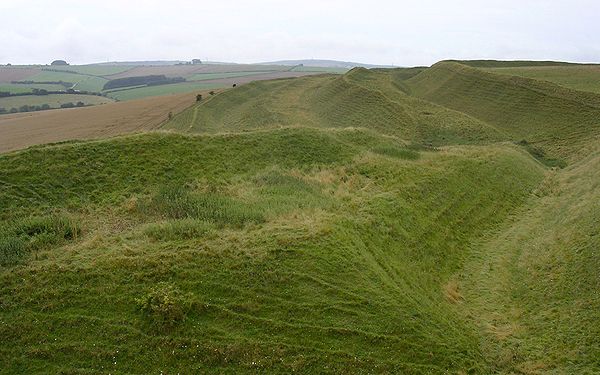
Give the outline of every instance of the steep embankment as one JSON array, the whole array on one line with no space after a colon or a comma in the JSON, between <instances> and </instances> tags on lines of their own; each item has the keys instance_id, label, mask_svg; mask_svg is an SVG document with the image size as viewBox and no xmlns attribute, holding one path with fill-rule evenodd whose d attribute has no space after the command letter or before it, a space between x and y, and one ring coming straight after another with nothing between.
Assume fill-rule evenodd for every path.
<instances>
[{"instance_id":1,"label":"steep embankment","mask_svg":"<svg viewBox=\"0 0 600 375\"><path fill-rule=\"evenodd\" d=\"M494 126L508 135L515 141L523 140L541 149L551 158L574 160L589 153L600 135L600 95L568 89L551 83L519 77L500 75L487 72L456 63L442 62L406 81L413 95L468 114Z\"/></svg>"},{"instance_id":2,"label":"steep embankment","mask_svg":"<svg viewBox=\"0 0 600 375\"><path fill-rule=\"evenodd\" d=\"M338 373L342 372L415 373L489 373L477 328L454 304L456 275L468 257L467 246L524 202L543 176L543 168L526 153L514 146L462 146L433 151L412 151L394 139L364 130L281 129L228 135L194 136L151 134L34 149L0 156L0 203L2 264L0 271L0 359L7 373L88 372L269 372Z\"/></svg>"},{"instance_id":3,"label":"steep embankment","mask_svg":"<svg viewBox=\"0 0 600 375\"><path fill-rule=\"evenodd\" d=\"M286 126L304 126L324 128L343 128L352 127L373 129L383 134L395 136L411 142L437 145L488 142L507 139L505 135L488 125L464 114L406 95L402 78L418 73L390 70L369 70L357 68L343 76L324 76L254 83L219 94L176 117L166 128L186 131L210 133L275 128Z\"/></svg>"},{"instance_id":4,"label":"steep embankment","mask_svg":"<svg viewBox=\"0 0 600 375\"><path fill-rule=\"evenodd\" d=\"M463 272L466 309L480 325L484 342L483 347L489 362L501 373L519 373L596 374L600 368L600 280L599 276L600 254L600 153L596 152L587 158L563 170L550 173L526 207L521 210L498 231L475 249L473 258Z\"/></svg>"}]
</instances>

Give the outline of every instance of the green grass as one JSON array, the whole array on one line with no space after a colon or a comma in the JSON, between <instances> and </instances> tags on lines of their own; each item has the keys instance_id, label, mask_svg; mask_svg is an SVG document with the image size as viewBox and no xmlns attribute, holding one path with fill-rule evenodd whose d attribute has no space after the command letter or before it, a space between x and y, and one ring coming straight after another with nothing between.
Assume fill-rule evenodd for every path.
<instances>
[{"instance_id":1,"label":"green grass","mask_svg":"<svg viewBox=\"0 0 600 375\"><path fill-rule=\"evenodd\" d=\"M33 251L37 251L44 248L48 248L61 243L65 240L75 240L79 234L80 230L75 222L68 218L53 216L45 217L30 217L12 222L5 223L0 230L0 266L8 266L17 264L26 257Z\"/></svg>"},{"instance_id":2,"label":"green grass","mask_svg":"<svg viewBox=\"0 0 600 375\"><path fill-rule=\"evenodd\" d=\"M543 176L542 168L526 153L513 146L451 148L444 152L402 151L402 145L372 132L355 130L284 129L244 134L190 137L166 134L152 134L38 148L0 157L2 220L59 211L78 217L82 235L71 242L40 250L0 273L2 304L0 329L7 345L0 345L0 354L8 372L48 372L104 369L134 373L163 370L254 372L261 369L277 372L389 372L425 373L464 370L487 373L475 327L444 299L442 287L467 257L464 247L520 204ZM449 239L446 234L460 222L462 230Z\"/></svg>"},{"instance_id":3,"label":"green grass","mask_svg":"<svg viewBox=\"0 0 600 375\"><path fill-rule=\"evenodd\" d=\"M211 89L222 88L224 84L204 83L200 82L184 82L176 84L161 85L155 86L141 87L117 91L111 91L107 93L108 97L121 101L137 99L148 97L174 94L208 90Z\"/></svg>"},{"instance_id":4,"label":"green grass","mask_svg":"<svg viewBox=\"0 0 600 375\"><path fill-rule=\"evenodd\" d=\"M104 85L108 80L104 78L86 75L62 72L48 71L39 71L41 72L27 79L37 82L56 82L60 81L73 83L75 85L73 88L80 91L101 92Z\"/></svg>"},{"instance_id":5,"label":"green grass","mask_svg":"<svg viewBox=\"0 0 600 375\"><path fill-rule=\"evenodd\" d=\"M71 103L75 104L80 101L87 105L95 105L107 103L113 101L109 98L92 95L68 94L52 94L48 95L35 95L19 96L0 98L0 107L10 110L12 108L18 108L24 105L35 106L40 106L43 104L48 104L52 108L60 108L60 104Z\"/></svg>"},{"instance_id":6,"label":"green grass","mask_svg":"<svg viewBox=\"0 0 600 375\"><path fill-rule=\"evenodd\" d=\"M468 310L474 313L482 329L488 361L494 364L495 371L504 373L596 374L600 368L600 327L598 323L600 307L599 283L597 267L600 261L598 229L600 192L599 187L600 155L596 153L558 173L550 174L531 200L512 220L477 247L473 260L463 273L463 283Z\"/></svg>"},{"instance_id":7,"label":"green grass","mask_svg":"<svg viewBox=\"0 0 600 375\"><path fill-rule=\"evenodd\" d=\"M583 64L555 61L515 60L447 60L445 61L459 63L463 65L480 68L510 68L533 67L550 67L573 66L587 66L592 64Z\"/></svg>"},{"instance_id":8,"label":"green grass","mask_svg":"<svg viewBox=\"0 0 600 375\"><path fill-rule=\"evenodd\" d=\"M599 96L545 82L490 73L447 61L428 69L355 69L342 76L326 75L251 83L210 96L164 125L172 131L147 133L86 142L64 142L0 155L0 373L287 373L516 374L598 374L600 351L599 239L600 153L597 144Z\"/></svg>"},{"instance_id":9,"label":"green grass","mask_svg":"<svg viewBox=\"0 0 600 375\"><path fill-rule=\"evenodd\" d=\"M322 76L255 82L228 91L210 98L180 114L164 127L185 131L213 133L227 131L247 131L285 126L307 126L319 128L369 128L384 134L420 143L436 145L470 143L505 139L504 135L492 127L465 115L409 96L402 90L401 78L388 71L369 71L365 69L356 69L343 76Z\"/></svg>"},{"instance_id":10,"label":"green grass","mask_svg":"<svg viewBox=\"0 0 600 375\"><path fill-rule=\"evenodd\" d=\"M291 68L291 71L300 72L316 72L332 74L342 74L346 73L349 69L345 68L323 67L298 66Z\"/></svg>"},{"instance_id":11,"label":"green grass","mask_svg":"<svg viewBox=\"0 0 600 375\"><path fill-rule=\"evenodd\" d=\"M575 90L587 91L600 94L600 65L590 66L583 65L581 66L565 66L543 67L502 68L488 69L494 73L511 75L541 80L552 82Z\"/></svg>"},{"instance_id":12,"label":"green grass","mask_svg":"<svg viewBox=\"0 0 600 375\"><path fill-rule=\"evenodd\" d=\"M547 82L518 77L495 74L451 62L442 62L406 81L413 95L468 114L491 125L515 141L524 140L541 150L551 159L573 160L590 152L594 146L593 140L600 135L600 95L572 90Z\"/></svg>"},{"instance_id":13,"label":"green grass","mask_svg":"<svg viewBox=\"0 0 600 375\"><path fill-rule=\"evenodd\" d=\"M249 72L238 72L216 73L199 73L192 76L188 78L188 81L197 81L210 80L228 78L242 77L260 74L264 74L269 72L261 72L251 71Z\"/></svg>"}]
</instances>

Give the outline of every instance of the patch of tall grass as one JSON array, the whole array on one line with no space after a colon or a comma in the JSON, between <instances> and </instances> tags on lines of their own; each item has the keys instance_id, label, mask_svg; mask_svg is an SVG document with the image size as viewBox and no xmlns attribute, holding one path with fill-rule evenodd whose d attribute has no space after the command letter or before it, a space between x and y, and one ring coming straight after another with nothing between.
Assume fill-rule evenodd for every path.
<instances>
[{"instance_id":1,"label":"patch of tall grass","mask_svg":"<svg viewBox=\"0 0 600 375\"><path fill-rule=\"evenodd\" d=\"M247 223L261 223L265 221L263 213L251 206L222 195L215 193L200 193L192 192L183 185L168 185L163 187L148 201L141 203L139 208L142 213L157 216L166 219L197 219L214 223L220 226L231 225L229 226L240 227Z\"/></svg>"},{"instance_id":2,"label":"patch of tall grass","mask_svg":"<svg viewBox=\"0 0 600 375\"><path fill-rule=\"evenodd\" d=\"M21 261L31 252L37 250L59 245L67 241L75 240L79 235L81 231L79 224L72 219L60 216L49 216L45 217L32 217L20 220L9 222L4 222L0 228L0 265L4 266L17 264Z\"/></svg>"}]
</instances>

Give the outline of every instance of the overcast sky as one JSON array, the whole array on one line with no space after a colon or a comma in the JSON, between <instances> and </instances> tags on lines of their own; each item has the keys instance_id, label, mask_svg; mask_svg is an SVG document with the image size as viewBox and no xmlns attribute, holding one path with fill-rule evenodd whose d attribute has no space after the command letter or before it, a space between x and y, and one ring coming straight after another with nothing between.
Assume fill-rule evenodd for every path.
<instances>
[{"instance_id":1,"label":"overcast sky","mask_svg":"<svg viewBox=\"0 0 600 375\"><path fill-rule=\"evenodd\" d=\"M247 1L223 0L206 1L198 0L98 0L94 1L76 0L0 0L0 64L47 63L54 59L65 59L72 63L87 63L107 61L202 59L233 62L256 62L286 59L318 58L404 66L427 65L447 58L545 59L600 63L600 0L453 0L371 1L312 0L290 1L260 0Z\"/></svg>"}]
</instances>

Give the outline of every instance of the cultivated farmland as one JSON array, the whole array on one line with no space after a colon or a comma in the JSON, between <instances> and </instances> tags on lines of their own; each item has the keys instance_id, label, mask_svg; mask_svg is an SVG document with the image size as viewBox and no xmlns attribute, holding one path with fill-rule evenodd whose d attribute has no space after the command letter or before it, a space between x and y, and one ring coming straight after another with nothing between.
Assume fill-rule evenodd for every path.
<instances>
[{"instance_id":1,"label":"cultivated farmland","mask_svg":"<svg viewBox=\"0 0 600 375\"><path fill-rule=\"evenodd\" d=\"M126 133L154 129L163 122L167 120L169 111L176 114L195 102L195 95L185 94L151 98L123 103L113 103L91 107L4 115L0 117L0 152L8 151L45 143L59 142L76 139L86 139L110 136Z\"/></svg>"}]
</instances>

